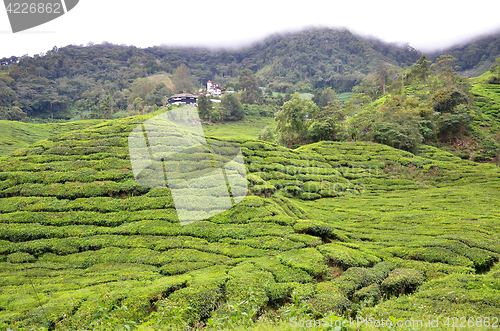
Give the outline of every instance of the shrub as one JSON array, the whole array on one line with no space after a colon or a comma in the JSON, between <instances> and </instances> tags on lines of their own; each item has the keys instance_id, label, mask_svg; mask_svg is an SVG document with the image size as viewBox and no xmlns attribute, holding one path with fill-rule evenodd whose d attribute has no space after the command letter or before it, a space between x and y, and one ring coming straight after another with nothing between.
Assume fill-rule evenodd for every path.
<instances>
[{"instance_id":1,"label":"shrub","mask_svg":"<svg viewBox=\"0 0 500 331\"><path fill-rule=\"evenodd\" d=\"M469 267L474 265L471 261L465 257L459 255L448 249L441 247L418 247L414 248L398 247L392 247L386 250L397 256L402 258L425 261L432 263L440 262L452 265L463 266Z\"/></svg>"},{"instance_id":2,"label":"shrub","mask_svg":"<svg viewBox=\"0 0 500 331\"><path fill-rule=\"evenodd\" d=\"M31 255L27 253L23 252L17 252L15 253L14 253L7 255L7 261L11 263L30 263L35 261L35 258Z\"/></svg>"},{"instance_id":3,"label":"shrub","mask_svg":"<svg viewBox=\"0 0 500 331\"><path fill-rule=\"evenodd\" d=\"M373 268L368 269L366 268L352 267L347 270L340 276L338 278L334 279L333 283L337 284L342 291L349 297L351 297L355 291L359 289L370 285L376 283L378 284L382 282L387 275L379 272Z\"/></svg>"},{"instance_id":4,"label":"shrub","mask_svg":"<svg viewBox=\"0 0 500 331\"><path fill-rule=\"evenodd\" d=\"M299 198L303 200L314 200L318 199L322 197L320 194L314 193L313 193L304 192L300 194Z\"/></svg>"},{"instance_id":5,"label":"shrub","mask_svg":"<svg viewBox=\"0 0 500 331\"><path fill-rule=\"evenodd\" d=\"M363 252L358 249L354 249L338 243L330 243L318 247L318 249L324 256L328 258L331 263L340 267L347 269L351 267L365 267L370 266L380 261L380 258L368 253Z\"/></svg>"},{"instance_id":6,"label":"shrub","mask_svg":"<svg viewBox=\"0 0 500 331\"><path fill-rule=\"evenodd\" d=\"M294 268L298 268L303 270L307 272L314 277L319 278L326 274L327 270L326 259L314 248L302 248L304 249L293 250L282 253L278 255L278 257L282 263L290 267Z\"/></svg>"},{"instance_id":7,"label":"shrub","mask_svg":"<svg viewBox=\"0 0 500 331\"><path fill-rule=\"evenodd\" d=\"M241 240L240 243L256 248L264 250L278 250L283 251L300 248L304 247L305 245L289 240L289 239L277 236L260 236Z\"/></svg>"},{"instance_id":8,"label":"shrub","mask_svg":"<svg viewBox=\"0 0 500 331\"><path fill-rule=\"evenodd\" d=\"M232 268L229 272L230 279L226 282L226 296L230 299L230 303L235 303L243 301L247 299L249 293L252 293L255 298L252 309L256 313L258 309L264 306L268 301L267 291L271 286L275 285L274 278L271 273L263 270L261 270L252 264L247 262L243 262Z\"/></svg>"},{"instance_id":9,"label":"shrub","mask_svg":"<svg viewBox=\"0 0 500 331\"><path fill-rule=\"evenodd\" d=\"M362 288L358 290L353 294L352 301L356 303L364 303L364 304L369 306L373 306L380 300L381 296L381 290L379 284L372 284L370 285Z\"/></svg>"},{"instance_id":10,"label":"shrub","mask_svg":"<svg viewBox=\"0 0 500 331\"><path fill-rule=\"evenodd\" d=\"M325 282L316 284L316 293L314 297L308 301L312 306L314 310L317 314L325 316L331 313L342 314L351 304L340 288L333 284L328 282Z\"/></svg>"},{"instance_id":11,"label":"shrub","mask_svg":"<svg viewBox=\"0 0 500 331\"><path fill-rule=\"evenodd\" d=\"M248 174L247 175L247 179L249 183L251 186L258 185L264 185L265 183L265 181L260 177L254 174L250 173Z\"/></svg>"},{"instance_id":12,"label":"shrub","mask_svg":"<svg viewBox=\"0 0 500 331\"><path fill-rule=\"evenodd\" d=\"M276 190L275 186L274 186L270 184L266 184L262 185L255 185L250 189L252 193L252 194L259 195L263 195L268 196L274 194L274 193Z\"/></svg>"},{"instance_id":13,"label":"shrub","mask_svg":"<svg viewBox=\"0 0 500 331\"><path fill-rule=\"evenodd\" d=\"M304 183L303 188L305 192L314 193L318 193L322 188L322 183L320 182L309 181L309 182Z\"/></svg>"},{"instance_id":14,"label":"shrub","mask_svg":"<svg viewBox=\"0 0 500 331\"><path fill-rule=\"evenodd\" d=\"M276 282L281 283L297 282L300 283L307 283L312 281L312 277L306 272L301 269L293 268L282 264L278 258L266 256L250 260L256 266L261 269L272 273Z\"/></svg>"},{"instance_id":15,"label":"shrub","mask_svg":"<svg viewBox=\"0 0 500 331\"><path fill-rule=\"evenodd\" d=\"M175 263L170 263L165 265L160 268L161 273L165 275L174 275L181 274L194 270L196 270L208 267L214 263L208 262L173 262Z\"/></svg>"},{"instance_id":16,"label":"shrub","mask_svg":"<svg viewBox=\"0 0 500 331\"><path fill-rule=\"evenodd\" d=\"M292 185L284 187L284 191L289 194L293 196L299 195L302 191L302 188L299 187L294 185Z\"/></svg>"},{"instance_id":17,"label":"shrub","mask_svg":"<svg viewBox=\"0 0 500 331\"><path fill-rule=\"evenodd\" d=\"M300 220L300 218L294 226L294 230L299 233L303 233L323 238L328 238L326 237L334 238L335 236L333 228L328 224L324 222L320 221L312 220Z\"/></svg>"},{"instance_id":18,"label":"shrub","mask_svg":"<svg viewBox=\"0 0 500 331\"><path fill-rule=\"evenodd\" d=\"M408 268L398 268L393 270L385 280L381 283L381 287L382 291L390 296L396 296L404 294L411 293L416 290L417 287L423 284L424 280L424 274L419 270Z\"/></svg>"}]
</instances>

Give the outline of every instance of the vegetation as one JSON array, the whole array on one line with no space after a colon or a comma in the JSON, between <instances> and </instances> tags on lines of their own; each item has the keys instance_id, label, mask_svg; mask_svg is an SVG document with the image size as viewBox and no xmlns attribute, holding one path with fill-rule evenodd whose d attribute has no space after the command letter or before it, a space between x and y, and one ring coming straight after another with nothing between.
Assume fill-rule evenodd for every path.
<instances>
[{"instance_id":1,"label":"vegetation","mask_svg":"<svg viewBox=\"0 0 500 331\"><path fill-rule=\"evenodd\" d=\"M409 46L399 46L375 40L366 40L345 30L323 29L311 29L296 33L271 36L262 42L241 50L212 50L196 48L166 47L137 48L133 46L120 46L107 43L57 47L35 56L15 56L0 59L0 120L22 120L26 118L39 121L45 121L78 117L111 119L113 115L122 117L126 114L141 114L165 105L165 100L175 92L193 92L205 85L208 80L216 81L230 89L242 92L242 103L263 102L267 104L281 106L286 100L274 100L269 92L292 93L297 91L311 93L318 89L333 88L336 92L349 92L367 76L383 68L389 81L394 78L394 72L413 64L422 54ZM457 58L457 64L464 70L484 68L477 75L486 71L499 54L496 37L492 36L467 45L463 51L452 50L450 54ZM256 86L265 87L268 94L262 97ZM433 61L441 54L428 57Z\"/></svg>"},{"instance_id":2,"label":"vegetation","mask_svg":"<svg viewBox=\"0 0 500 331\"><path fill-rule=\"evenodd\" d=\"M247 179L251 194L235 207L203 221L182 226L178 223L173 201L167 188L145 189L135 183L128 158L127 139L129 131L152 115L103 122L82 130L71 131L43 140L0 159L0 225L2 285L0 320L4 328L107 329L178 329L201 326L206 329L289 328L291 318L315 319L326 317L337 319L373 314L395 318L430 316L437 311L445 315L491 315L498 311L499 289L495 286L500 249L495 237L498 232L500 173L497 167L464 160L431 146L421 145L417 155L376 143L354 142L319 142L292 149L244 137L225 138L240 143L248 173ZM414 303L423 303L427 310L415 308ZM490 298L480 306L476 298Z\"/></svg>"},{"instance_id":3,"label":"vegetation","mask_svg":"<svg viewBox=\"0 0 500 331\"><path fill-rule=\"evenodd\" d=\"M499 318L500 304L500 198L500 131L499 58L494 62L496 40L482 39L452 53L426 56L407 46L403 48L357 37L347 31L312 29L296 34L272 37L247 49L235 51L158 47L142 49L107 44L56 48L42 56L0 59L0 89L0 139L0 330L275 330L312 329L320 318L332 323L372 317L389 321L440 319L442 329L454 329L446 318ZM209 79L225 84L226 90L236 90L221 97L199 97L198 110L209 147L234 154L234 143L241 148L248 190L242 185L230 185L231 200L238 203L228 210L222 195L207 204L204 195L221 186L208 177L189 199L189 212L203 220L182 225L170 187L144 187L134 176L128 148L130 132L155 116L178 108L166 105L168 96L178 92L194 92ZM181 167L197 178L204 170L205 148L194 148L175 156L187 161ZM218 153L210 155L210 167L225 164L223 174L229 181L235 178L231 167ZM321 330L376 330L373 326L330 325ZM459 75L457 70L481 70L487 63L490 69L472 80ZM60 122L71 117L73 122L36 124L16 120ZM191 181L178 182L183 188L193 188ZM186 133L171 126L172 132L181 137ZM490 46L472 52L472 45ZM155 146L152 131L146 143ZM169 160L162 160L163 168L172 166ZM240 189L245 196L237 200Z\"/></svg>"}]
</instances>

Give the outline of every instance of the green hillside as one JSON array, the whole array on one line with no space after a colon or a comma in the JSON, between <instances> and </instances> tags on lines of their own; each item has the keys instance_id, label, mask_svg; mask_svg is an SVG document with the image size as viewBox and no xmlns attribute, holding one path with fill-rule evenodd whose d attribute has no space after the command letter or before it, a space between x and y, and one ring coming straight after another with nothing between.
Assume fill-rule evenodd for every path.
<instances>
[{"instance_id":1,"label":"green hillside","mask_svg":"<svg viewBox=\"0 0 500 331\"><path fill-rule=\"evenodd\" d=\"M13 121L5 121L0 121L0 156L6 155L16 150L29 147L32 144L40 140L45 140L51 136L90 127L105 120L83 120L74 122L62 123L57 123L35 124ZM250 139L256 139L260 131L268 125L273 125L275 119L262 117L249 117L242 121L220 124L204 123L204 130L207 135L211 135L225 137L242 137Z\"/></svg>"},{"instance_id":2,"label":"green hillside","mask_svg":"<svg viewBox=\"0 0 500 331\"><path fill-rule=\"evenodd\" d=\"M99 330L184 330L189 328L288 330L290 318L347 318L373 315L382 318L414 318L434 316L497 316L500 309L500 244L497 239L500 228L500 169L493 164L481 164L461 159L431 146L421 145L415 154L374 143L325 141L292 149L234 134L235 126L227 133L220 129L208 140L210 144L227 140L239 143L244 157L250 194L237 206L205 220L180 226L169 188L148 189L138 185L133 176L127 145L129 132L152 115L101 122L92 126L54 136L0 158L0 329L46 328L58 330L94 329ZM200 156L194 152L190 157L194 168Z\"/></svg>"},{"instance_id":3,"label":"green hillside","mask_svg":"<svg viewBox=\"0 0 500 331\"><path fill-rule=\"evenodd\" d=\"M12 121L0 120L0 156L7 154L21 148L25 148L34 143L40 140L44 140L53 135L80 129L94 125L100 122L100 120L87 120L74 122L64 123L33 124L21 122Z\"/></svg>"}]
</instances>

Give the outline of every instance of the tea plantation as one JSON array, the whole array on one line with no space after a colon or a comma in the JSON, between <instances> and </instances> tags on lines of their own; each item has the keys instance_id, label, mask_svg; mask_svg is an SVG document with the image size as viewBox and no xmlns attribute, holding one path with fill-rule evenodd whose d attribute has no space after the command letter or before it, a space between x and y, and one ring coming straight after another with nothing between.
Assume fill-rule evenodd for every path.
<instances>
[{"instance_id":1,"label":"tea plantation","mask_svg":"<svg viewBox=\"0 0 500 331\"><path fill-rule=\"evenodd\" d=\"M291 317L317 319L326 316L345 319L371 315L382 318L416 318L432 316L500 317L500 169L493 164L482 164L464 160L430 146L422 146L416 155L380 144L355 142L348 143L322 142L291 150L274 144L241 137L223 138L241 146L247 172L248 195L235 207L201 221L180 225L169 188L146 188L136 183L129 158L128 136L135 127L149 118L144 116L101 122L93 126L53 136L0 158L0 329L25 330L182 330L200 328L212 330L231 329L285 330ZM226 142L221 138L208 138L210 144ZM193 165L199 155L193 152Z\"/></svg>"}]
</instances>

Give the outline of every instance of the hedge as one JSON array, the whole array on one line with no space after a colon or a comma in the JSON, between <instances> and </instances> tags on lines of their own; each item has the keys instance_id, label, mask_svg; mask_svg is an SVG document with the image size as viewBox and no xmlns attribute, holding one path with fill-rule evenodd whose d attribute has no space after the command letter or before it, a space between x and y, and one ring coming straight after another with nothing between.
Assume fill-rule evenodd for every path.
<instances>
[{"instance_id":1,"label":"hedge","mask_svg":"<svg viewBox=\"0 0 500 331\"><path fill-rule=\"evenodd\" d=\"M414 269L408 268L398 268L391 271L387 278L381 283L381 288L383 292L389 295L394 296L411 293L415 291L417 287L423 284L424 280L424 276L422 271Z\"/></svg>"},{"instance_id":2,"label":"hedge","mask_svg":"<svg viewBox=\"0 0 500 331\"><path fill-rule=\"evenodd\" d=\"M324 222L315 220L303 220L299 219L294 226L294 230L299 233L303 233L323 238L328 238L326 237L334 238L335 236L333 228L328 224Z\"/></svg>"},{"instance_id":3,"label":"hedge","mask_svg":"<svg viewBox=\"0 0 500 331\"><path fill-rule=\"evenodd\" d=\"M315 278L319 278L326 274L328 269L326 263L327 262L323 255L322 255L314 248L303 248L301 249L288 251L282 253L277 256L282 263L290 267L295 268L301 269L305 271Z\"/></svg>"},{"instance_id":4,"label":"hedge","mask_svg":"<svg viewBox=\"0 0 500 331\"><path fill-rule=\"evenodd\" d=\"M371 266L380 261L380 258L368 253L363 252L358 249L354 249L338 243L329 243L318 247L318 250L333 264L345 269L352 267L364 267Z\"/></svg>"}]
</instances>

